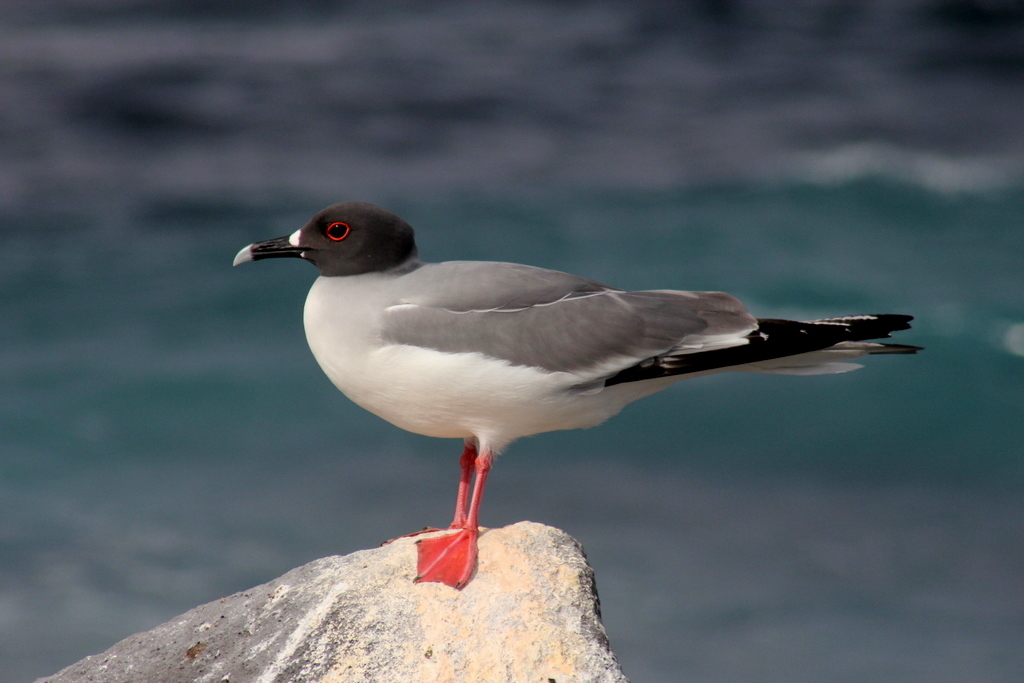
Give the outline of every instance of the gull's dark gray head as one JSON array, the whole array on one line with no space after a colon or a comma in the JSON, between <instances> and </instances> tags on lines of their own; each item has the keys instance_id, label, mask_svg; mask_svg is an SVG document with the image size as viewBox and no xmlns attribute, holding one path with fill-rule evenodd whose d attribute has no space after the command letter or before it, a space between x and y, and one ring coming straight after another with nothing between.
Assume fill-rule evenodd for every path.
<instances>
[{"instance_id":1,"label":"gull's dark gray head","mask_svg":"<svg viewBox=\"0 0 1024 683\"><path fill-rule=\"evenodd\" d=\"M242 249L235 257L234 265L266 258L292 256L304 258L316 265L322 276L342 276L387 271L398 267L417 257L417 251L411 226L395 214L372 204L361 202L344 202L327 207L314 216L304 227L289 236L252 244Z\"/></svg>"}]
</instances>

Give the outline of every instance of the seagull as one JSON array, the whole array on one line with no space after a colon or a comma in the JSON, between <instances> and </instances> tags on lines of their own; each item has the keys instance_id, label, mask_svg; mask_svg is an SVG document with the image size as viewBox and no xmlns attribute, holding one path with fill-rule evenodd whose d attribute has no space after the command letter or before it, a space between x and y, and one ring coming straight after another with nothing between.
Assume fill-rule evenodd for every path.
<instances>
[{"instance_id":1,"label":"seagull","mask_svg":"<svg viewBox=\"0 0 1024 683\"><path fill-rule=\"evenodd\" d=\"M495 456L515 440L532 434L594 426L619 413L625 405L664 389L681 379L725 371L809 375L845 372L862 366L847 362L871 354L912 354L921 347L872 341L909 328L910 315L854 315L806 321L754 318L734 296L720 292L660 290L627 291L571 274L513 263L464 261L429 263L419 259L412 226L395 214L367 202L345 202L326 207L292 235L255 243L238 251L233 265L275 257L300 257L320 270L304 304L304 325L309 347L324 373L355 404L407 431L434 437L464 440L454 518L448 532L417 540L417 582L437 582L459 589L468 584L476 568L480 503Z\"/></svg>"}]
</instances>

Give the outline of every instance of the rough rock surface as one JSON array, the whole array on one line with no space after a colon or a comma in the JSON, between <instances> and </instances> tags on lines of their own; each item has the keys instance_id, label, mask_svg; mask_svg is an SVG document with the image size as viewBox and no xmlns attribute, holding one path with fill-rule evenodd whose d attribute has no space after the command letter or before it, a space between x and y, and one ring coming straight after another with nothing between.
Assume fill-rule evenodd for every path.
<instances>
[{"instance_id":1,"label":"rough rock surface","mask_svg":"<svg viewBox=\"0 0 1024 683\"><path fill-rule=\"evenodd\" d=\"M39 682L56 683L138 683L142 682L287 683L364 681L441 682L445 681L566 683L575 682L627 682L611 652L600 618L593 573L577 541L556 529L527 521L481 534L478 573L461 592L437 583L414 584L416 555L413 538L400 539L384 547L314 561L264 585L200 606L150 631L126 638L104 653L87 658Z\"/></svg>"}]
</instances>

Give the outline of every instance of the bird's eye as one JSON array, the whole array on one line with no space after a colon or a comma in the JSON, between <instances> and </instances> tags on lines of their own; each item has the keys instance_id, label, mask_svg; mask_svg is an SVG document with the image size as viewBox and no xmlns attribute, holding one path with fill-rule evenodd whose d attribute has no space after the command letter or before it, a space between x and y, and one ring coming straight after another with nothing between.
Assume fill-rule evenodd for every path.
<instances>
[{"instance_id":1,"label":"bird's eye","mask_svg":"<svg viewBox=\"0 0 1024 683\"><path fill-rule=\"evenodd\" d=\"M326 235L331 241L339 242L345 239L349 234L351 230L350 226L346 223L342 222L335 222L328 225L325 230Z\"/></svg>"}]
</instances>

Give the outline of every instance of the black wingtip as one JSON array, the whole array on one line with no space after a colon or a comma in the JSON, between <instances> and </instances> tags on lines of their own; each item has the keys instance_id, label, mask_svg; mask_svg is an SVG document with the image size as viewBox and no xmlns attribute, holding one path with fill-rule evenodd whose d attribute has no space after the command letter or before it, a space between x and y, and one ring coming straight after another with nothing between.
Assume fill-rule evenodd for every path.
<instances>
[{"instance_id":1,"label":"black wingtip","mask_svg":"<svg viewBox=\"0 0 1024 683\"><path fill-rule=\"evenodd\" d=\"M805 325L831 326L844 326L850 335L846 340L857 341L890 337L891 333L911 328L910 321L914 320L913 316L902 314L869 314L865 315L852 315L813 320L804 322ZM780 322L785 323L790 321L773 321L765 320L764 322Z\"/></svg>"},{"instance_id":2,"label":"black wingtip","mask_svg":"<svg viewBox=\"0 0 1024 683\"><path fill-rule=\"evenodd\" d=\"M667 356L652 363L630 367L605 380L605 386L628 382L706 371L753 363L825 349L843 342L864 342L891 337L893 332L909 329L913 316L902 314L875 314L871 315L850 315L806 321L775 319L758 319L758 328L747 336L748 344L703 352ZM869 354L914 354L923 347L899 344L874 343L870 345Z\"/></svg>"},{"instance_id":3,"label":"black wingtip","mask_svg":"<svg viewBox=\"0 0 1024 683\"><path fill-rule=\"evenodd\" d=\"M910 322L915 318L913 316L904 314L878 314L874 316L879 322L887 323L890 327L890 332L894 332L909 329L911 328Z\"/></svg>"}]
</instances>

